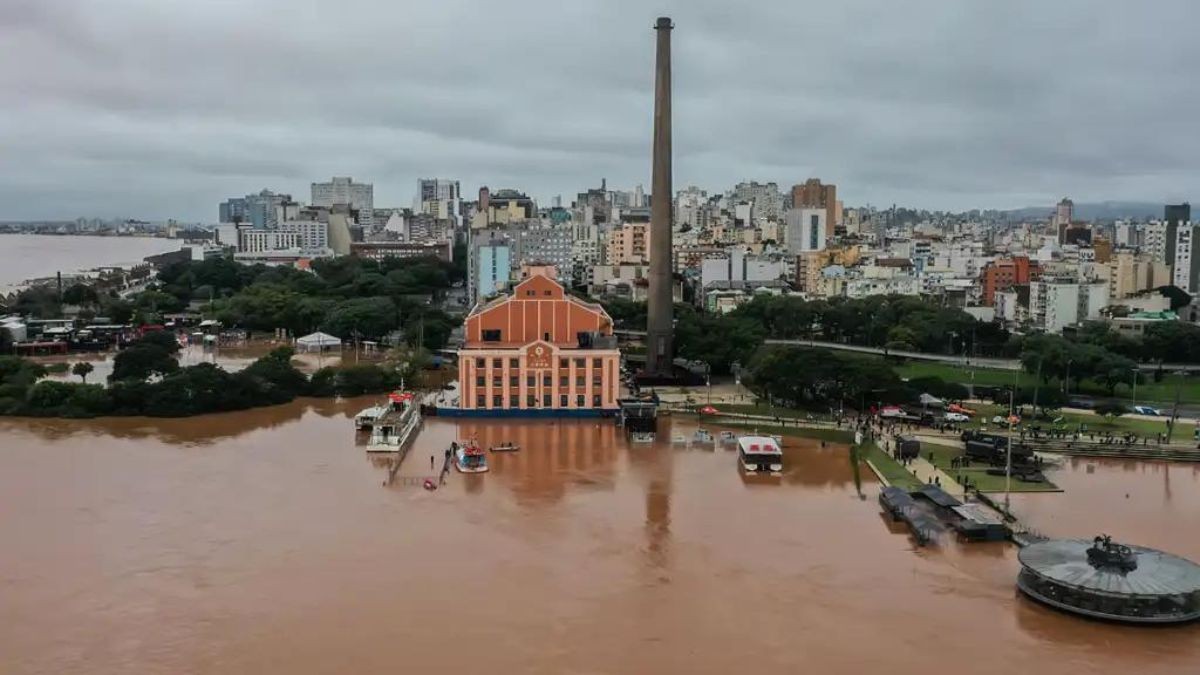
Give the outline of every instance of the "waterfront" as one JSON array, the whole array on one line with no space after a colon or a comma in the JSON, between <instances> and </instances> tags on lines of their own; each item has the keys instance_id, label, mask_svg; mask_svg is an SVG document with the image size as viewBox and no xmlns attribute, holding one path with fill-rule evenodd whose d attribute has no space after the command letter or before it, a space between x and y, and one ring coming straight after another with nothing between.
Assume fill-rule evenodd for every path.
<instances>
[{"instance_id":1,"label":"waterfront","mask_svg":"<svg viewBox=\"0 0 1200 675\"><path fill-rule=\"evenodd\" d=\"M453 473L436 493L398 484L384 489L385 458L371 458L354 444L350 417L373 399L309 401L243 412L175 420L0 420L1 538L0 648L7 672L177 673L442 672L858 672L879 668L906 675L945 667L973 673L1006 673L1023 668L1068 673L1193 673L1200 656L1200 625L1155 631L1087 622L1034 605L1015 594L1016 549L1004 543L914 549L906 533L882 519L869 481L859 501L844 447L788 439L786 476L753 480L738 475L730 451L627 446L615 427L594 421L461 423L430 419L400 473L427 476L429 460L454 438L475 434L485 447L512 440L522 452L491 457L492 472L472 477ZM1036 528L1087 537L1095 517L1110 534L1200 559L1200 476L1193 465L1138 464L1071 459L1053 478L1068 491L1061 495L1023 495L1013 504Z\"/></svg>"},{"instance_id":2,"label":"waterfront","mask_svg":"<svg viewBox=\"0 0 1200 675\"><path fill-rule=\"evenodd\" d=\"M184 242L176 239L141 237L91 236L63 236L16 234L0 235L0 294L10 291L25 281L37 278L53 277L57 271L67 274L104 266L129 266L143 262L143 257L180 249Z\"/></svg>"}]
</instances>

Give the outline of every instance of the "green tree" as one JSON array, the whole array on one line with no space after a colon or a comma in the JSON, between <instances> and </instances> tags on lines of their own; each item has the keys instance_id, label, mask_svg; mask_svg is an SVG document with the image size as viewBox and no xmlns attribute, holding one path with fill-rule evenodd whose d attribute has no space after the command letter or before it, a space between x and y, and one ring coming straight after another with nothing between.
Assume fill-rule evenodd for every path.
<instances>
[{"instance_id":1,"label":"green tree","mask_svg":"<svg viewBox=\"0 0 1200 675\"><path fill-rule=\"evenodd\" d=\"M1126 409L1124 405L1115 401L1107 401L1096 406L1095 413L1109 418L1118 417L1126 413Z\"/></svg>"},{"instance_id":2,"label":"green tree","mask_svg":"<svg viewBox=\"0 0 1200 675\"><path fill-rule=\"evenodd\" d=\"M179 346L173 335L165 331L153 331L144 335L119 352L114 359L114 369L109 378L110 382L129 379L144 380L152 375L167 375L180 369L174 354L179 351Z\"/></svg>"},{"instance_id":3,"label":"green tree","mask_svg":"<svg viewBox=\"0 0 1200 675\"><path fill-rule=\"evenodd\" d=\"M81 378L81 382L85 384L88 375L94 371L94 366L90 363L85 361L81 361L74 364L72 368L72 373Z\"/></svg>"},{"instance_id":4,"label":"green tree","mask_svg":"<svg viewBox=\"0 0 1200 675\"><path fill-rule=\"evenodd\" d=\"M65 290L62 297L63 303L71 305L90 305L99 302L99 297L94 287L86 284L76 283Z\"/></svg>"}]
</instances>

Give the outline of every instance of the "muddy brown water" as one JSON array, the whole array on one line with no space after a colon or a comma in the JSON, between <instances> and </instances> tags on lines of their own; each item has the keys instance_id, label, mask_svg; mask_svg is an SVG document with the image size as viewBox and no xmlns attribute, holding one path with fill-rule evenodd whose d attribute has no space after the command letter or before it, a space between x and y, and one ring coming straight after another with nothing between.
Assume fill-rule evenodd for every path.
<instances>
[{"instance_id":1,"label":"muddy brown water","mask_svg":"<svg viewBox=\"0 0 1200 675\"><path fill-rule=\"evenodd\" d=\"M1027 602L1015 593L1016 550L1005 543L914 548L908 536L881 517L868 471L860 501L844 447L788 440L786 476L754 482L740 477L730 451L628 446L613 426L591 422L463 422L430 420L400 473L423 477L451 440L475 435L484 446L516 441L521 452L491 456L492 472L474 477L453 473L435 493L401 483L384 488L385 459L369 457L355 444L351 416L371 400L312 402L181 420L0 420L0 673L275 673L396 672L667 673L926 672L1196 673L1200 662L1200 626L1149 630L1082 621ZM1112 534L1200 559L1200 473L1190 467L1071 460L1052 476L1067 493L1014 498L1014 507L1049 533L1088 537L1101 526Z\"/></svg>"}]
</instances>

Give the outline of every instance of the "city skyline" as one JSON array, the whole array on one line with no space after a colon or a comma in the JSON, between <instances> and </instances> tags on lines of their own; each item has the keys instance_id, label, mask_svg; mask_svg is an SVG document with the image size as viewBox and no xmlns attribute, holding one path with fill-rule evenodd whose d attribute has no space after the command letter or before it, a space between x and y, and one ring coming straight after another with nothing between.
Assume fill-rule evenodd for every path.
<instances>
[{"instance_id":1,"label":"city skyline","mask_svg":"<svg viewBox=\"0 0 1200 675\"><path fill-rule=\"evenodd\" d=\"M583 7L541 2L513 2L502 18L517 31L495 31L496 17L454 3L394 7L354 1L291 12L279 31L255 31L288 4L261 2L214 6L129 1L110 4L10 2L0 10L0 77L11 100L0 115L2 219L67 219L86 214L210 222L213 202L264 188L304 196L310 182L344 175L375 184L377 206L408 206L417 177L440 176L460 181L469 196L479 186L519 188L545 204L607 179L623 189L650 184L652 49L646 38L657 14L669 14L683 28L676 45L675 185L724 190L745 179L795 185L815 176L837 185L845 204L901 205L942 210L1052 205L1066 193L1079 202L1134 200L1167 203L1189 200L1200 175L1193 162L1200 150L1185 113L1200 99L1181 52L1197 10L1189 2L1158 3L1149 9L1116 3L1009 3L996 7L952 7L932 2L903 7L864 1L817 8L758 3L735 8L711 2L666 3L653 9L622 2Z\"/></svg>"}]
</instances>

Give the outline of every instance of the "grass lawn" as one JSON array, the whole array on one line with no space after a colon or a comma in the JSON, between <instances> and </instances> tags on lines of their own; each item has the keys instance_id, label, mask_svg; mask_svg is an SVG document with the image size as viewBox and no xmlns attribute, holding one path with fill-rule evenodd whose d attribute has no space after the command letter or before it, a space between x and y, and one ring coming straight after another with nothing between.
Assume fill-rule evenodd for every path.
<instances>
[{"instance_id":1,"label":"grass lawn","mask_svg":"<svg viewBox=\"0 0 1200 675\"><path fill-rule=\"evenodd\" d=\"M894 459L872 442L863 445L861 455L863 459L869 461L890 484L908 490L919 488L922 484L916 478Z\"/></svg>"},{"instance_id":2,"label":"grass lawn","mask_svg":"<svg viewBox=\"0 0 1200 675\"><path fill-rule=\"evenodd\" d=\"M952 468L950 460L963 454L963 449L921 442L921 455L927 459L932 451L933 463L947 474L957 479L961 476L966 477L983 492L1003 492L1005 488L1005 477L989 475L986 471L987 467L981 465L963 469ZM1013 479L1011 483L1011 492L1045 492L1060 491L1058 487L1052 483L1028 483Z\"/></svg>"},{"instance_id":3,"label":"grass lawn","mask_svg":"<svg viewBox=\"0 0 1200 675\"><path fill-rule=\"evenodd\" d=\"M1166 432L1167 428L1164 417L1160 420L1133 419L1124 416L1112 418L1095 415L1072 413L1057 413L1054 417L1063 419L1057 426L1048 421L1036 421L1044 428L1054 427L1074 431L1084 424L1089 432L1111 431L1116 434L1132 432L1144 437ZM989 404L972 406L977 413L970 423L963 425L972 428L986 427L992 431L1004 431L1004 427L992 424L991 419L998 414L1006 414L1007 408ZM1176 425L1171 438L1176 442L1189 442L1192 438L1194 425L1181 423Z\"/></svg>"},{"instance_id":4,"label":"grass lawn","mask_svg":"<svg viewBox=\"0 0 1200 675\"><path fill-rule=\"evenodd\" d=\"M990 386L1013 385L1015 375L1019 387L1033 386L1037 381L1034 375L1022 372L964 366L938 362L909 361L895 368L897 374L904 378L937 377L949 382ZM1178 387L1181 403L1200 403L1200 377L1195 376L1171 374L1164 376L1161 382L1155 382L1149 373L1144 373L1137 389L1137 402L1141 404L1167 404L1173 402ZM1110 393L1102 385L1090 380L1084 380L1072 393L1095 396L1108 397ZM1133 388L1125 385L1117 385L1113 397L1132 401ZM1058 380L1053 379L1043 385L1049 387L1062 387Z\"/></svg>"}]
</instances>

